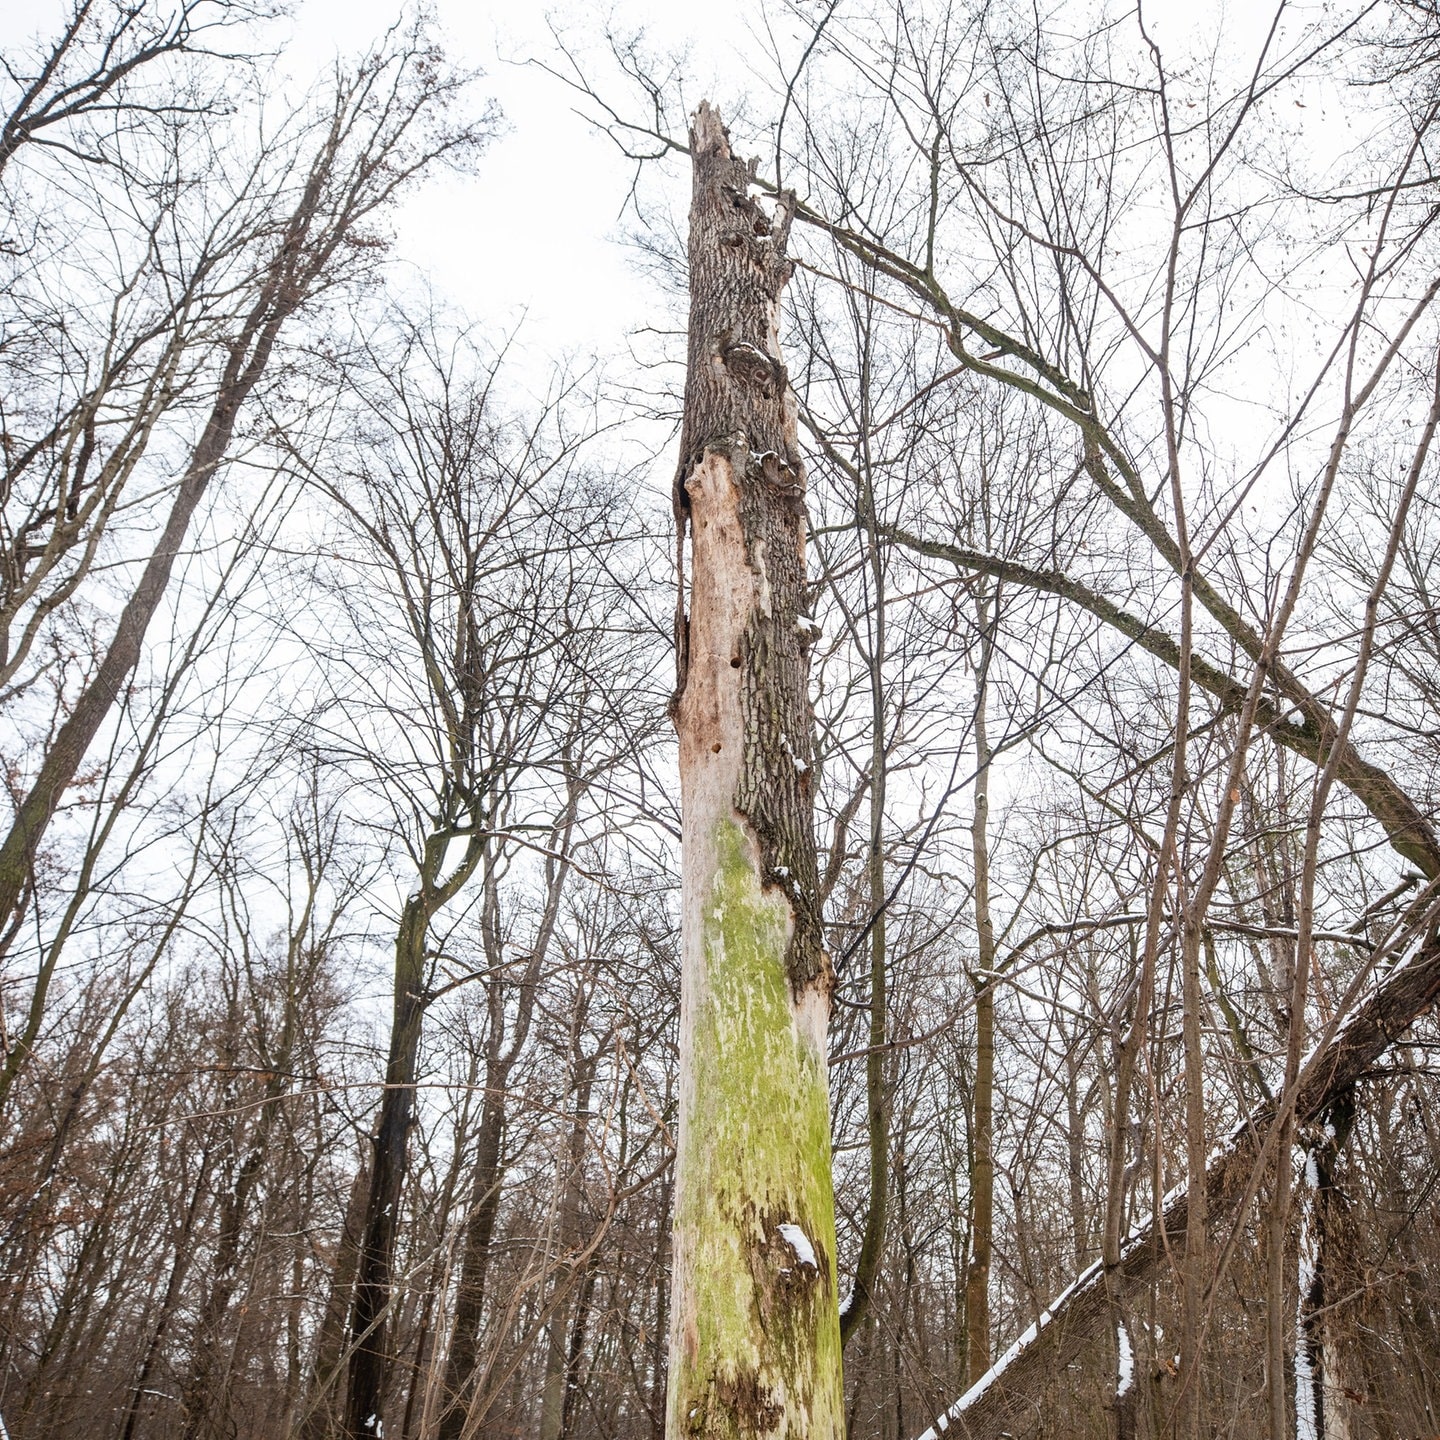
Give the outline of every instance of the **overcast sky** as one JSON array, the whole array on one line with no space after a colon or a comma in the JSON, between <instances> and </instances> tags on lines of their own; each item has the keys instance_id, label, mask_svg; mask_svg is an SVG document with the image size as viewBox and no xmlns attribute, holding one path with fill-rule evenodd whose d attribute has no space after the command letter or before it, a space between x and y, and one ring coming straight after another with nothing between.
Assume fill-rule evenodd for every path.
<instances>
[{"instance_id":1,"label":"overcast sky","mask_svg":"<svg viewBox=\"0 0 1440 1440\"><path fill-rule=\"evenodd\" d=\"M440 293L475 317L507 330L521 321L525 348L539 353L614 352L654 299L623 238L634 218L621 215L634 170L610 141L572 112L577 96L525 59L554 55L547 17L581 43L600 44L607 20L622 32L643 28L658 48L691 51L693 74L707 79L736 64L729 37L743 33L737 16L749 6L720 7L582 3L552 8L469 0L439 0L436 6L452 59L485 71L483 90L498 101L505 115L504 131L481 160L474 176L441 175L408 200L398 224L399 252L422 269ZM288 59L293 75L314 75L338 49L353 48L384 29L400 11L394 0L301 0ZM686 176L673 168L681 205Z\"/></svg>"},{"instance_id":2,"label":"overcast sky","mask_svg":"<svg viewBox=\"0 0 1440 1440\"><path fill-rule=\"evenodd\" d=\"M621 212L633 172L609 141L571 113L574 95L525 59L555 57L551 23L578 42L602 47L607 24L622 34L643 29L658 51L691 51L693 76L709 78L736 68L732 38L745 36L745 17L759 14L759 4L744 0L717 7L638 0L573 0L552 6L521 0L425 0L438 17L449 57L460 66L485 72L478 93L497 99L505 115L503 130L472 176L441 175L409 198L397 225L401 256L423 267L439 291L480 319L516 321L524 313L526 334L535 348L612 349L648 297L622 242ZM361 51L414 6L413 0L284 0L292 17L256 30L256 49L282 49L279 68L290 90L307 88L337 57ZM73 0L0 0L0 52L44 42L57 35L73 10ZM142 0L160 10L171 9L169 0Z\"/></svg>"},{"instance_id":3,"label":"overcast sky","mask_svg":"<svg viewBox=\"0 0 1440 1440\"><path fill-rule=\"evenodd\" d=\"M623 34L643 29L656 53L686 53L686 103L708 95L728 114L765 64L765 46L753 36L770 28L784 51L797 54L803 42L780 0L736 0L721 6L638 0L575 0L549 7L520 0L432 0L452 61L485 72L478 92L497 101L504 113L503 129L470 176L440 171L408 198L396 220L397 256L496 338L518 333L520 348L538 376L555 356L622 354L628 332L674 318L640 270L626 234L636 223L624 206L635 170L608 140L573 111L579 97L528 59L556 59L552 25L579 47L604 55L606 26ZM400 0L294 0L293 18L257 38L257 48L282 43L286 88L309 86L340 55L362 50L409 8ZM1246 50L1259 41L1268 16L1262 8L1224 5L1223 0L1147 0L1146 29L1172 42L1219 37ZM72 0L45 0L23 8L0 0L0 44L56 32ZM667 170L671 209L683 219L689 185L682 167L673 161ZM1091 7L1075 0L1076 17Z\"/></svg>"},{"instance_id":4,"label":"overcast sky","mask_svg":"<svg viewBox=\"0 0 1440 1440\"><path fill-rule=\"evenodd\" d=\"M686 103L708 96L728 114L765 66L765 44L753 38L769 30L784 51L798 53L804 42L779 0L734 0L722 6L640 0L577 0L551 7L519 0L433 0L453 59L485 71L484 87L502 106L506 127L471 177L439 176L408 201L399 223L400 253L423 269L441 294L459 303L468 314L508 330L523 318L522 342L536 356L591 351L615 353L627 332L644 323L655 298L624 239L635 218L623 212L634 169L608 140L573 112L579 98L527 59L556 57L551 25L575 43L603 53L606 26L623 34L642 29L656 52L686 54ZM354 49L382 31L401 11L399 0L299 0L288 59L294 75L312 77L340 49ZM1147 30L1168 45L1209 47L1218 35L1242 52L1260 44L1272 7L1227 4L1225 0L1151 0L1144 6ZM672 162L675 211L684 216L687 176ZM1076 17L1092 7L1077 0Z\"/></svg>"}]
</instances>

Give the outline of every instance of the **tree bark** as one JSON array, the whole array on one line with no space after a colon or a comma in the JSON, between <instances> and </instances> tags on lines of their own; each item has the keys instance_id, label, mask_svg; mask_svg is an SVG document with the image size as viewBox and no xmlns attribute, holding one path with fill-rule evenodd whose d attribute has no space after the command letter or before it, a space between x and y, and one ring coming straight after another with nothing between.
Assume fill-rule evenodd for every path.
<instances>
[{"instance_id":1,"label":"tree bark","mask_svg":"<svg viewBox=\"0 0 1440 1440\"><path fill-rule=\"evenodd\" d=\"M407 1139L413 1115L419 1051L428 996L425 990L425 949L430 921L442 902L431 886L431 876L443 861L448 836L431 836L426 845L427 874L420 891L406 902L397 938L393 1017L384 1088L372 1148L369 1185L350 1328L351 1344L345 1432L356 1440L367 1440L382 1434L392 1269L406 1163Z\"/></svg>"},{"instance_id":2,"label":"tree bark","mask_svg":"<svg viewBox=\"0 0 1440 1440\"><path fill-rule=\"evenodd\" d=\"M1312 1138L1306 1147L1304 1209L1301 1228L1296 1339L1296 1431L1323 1440L1345 1440L1351 1433L1345 1387L1339 1377L1342 1347L1331 1301L1339 1299L1339 1289L1329 1271L1338 1258L1331 1231L1343 1202L1334 1181L1334 1170L1354 1124L1354 1092L1345 1092L1329 1110L1318 1138ZM1309 1399L1308 1428L1301 1417L1301 1406ZM1308 1389L1300 1383L1302 1375L1308 1377Z\"/></svg>"},{"instance_id":3,"label":"tree bark","mask_svg":"<svg viewBox=\"0 0 1440 1440\"><path fill-rule=\"evenodd\" d=\"M677 621L678 685L673 705L679 738L683 819L681 1061L667 1435L671 1437L841 1437L844 1428L826 1053L832 970L822 947L812 818L813 722L808 693L809 647L815 634L806 594L804 481L795 434L795 406L778 347L779 299L792 267L784 256L794 197L782 197L772 218L748 195L752 170L733 157L718 113L702 103L691 128L694 179L689 252L691 293L689 356L676 501L682 561L687 528L692 567L687 620L683 577Z\"/></svg>"},{"instance_id":4,"label":"tree bark","mask_svg":"<svg viewBox=\"0 0 1440 1440\"><path fill-rule=\"evenodd\" d=\"M877 529L878 519L872 470L868 460L856 470L871 584L868 659L871 711L871 751L869 781L869 829L867 849L870 973L869 1025L866 1058L866 1097L870 1195L852 1289L840 1312L842 1345L847 1345L869 1310L884 1248L888 1212L889 1168L889 1108L886 1079L887 981L888 965L884 835L888 758L888 732L883 669L886 657L885 573Z\"/></svg>"},{"instance_id":5,"label":"tree bark","mask_svg":"<svg viewBox=\"0 0 1440 1440\"><path fill-rule=\"evenodd\" d=\"M567 1411L574 1409L569 1388L578 1362L571 1332L571 1292L589 1276L593 1248L584 1244L585 1200L585 1158L589 1135L591 1097L600 1050L589 1056L582 1055L578 1023L574 1040L576 1103L564 1165L565 1175L559 1208L558 1253L560 1260L550 1298L551 1312L548 1328L546 1361L541 1389L539 1440L559 1440L566 1432L564 1422Z\"/></svg>"},{"instance_id":6,"label":"tree bark","mask_svg":"<svg viewBox=\"0 0 1440 1440\"><path fill-rule=\"evenodd\" d=\"M501 1159L506 1120L508 1065L487 1063L480 1125L476 1145L472 1190L465 1228L460 1275L456 1286L454 1318L446 1362L443 1408L437 1433L441 1440L458 1440L465 1426L472 1379L475 1371L493 1234L499 1210L502 1185Z\"/></svg>"},{"instance_id":7,"label":"tree bark","mask_svg":"<svg viewBox=\"0 0 1440 1440\"><path fill-rule=\"evenodd\" d=\"M332 1434L338 1407L334 1390L344 1368L344 1344L357 1267L370 1179L368 1157L362 1157L354 1178L337 1245L326 1305L316 1340L308 1381L306 1410L297 1429L299 1440L322 1440Z\"/></svg>"},{"instance_id":8,"label":"tree bark","mask_svg":"<svg viewBox=\"0 0 1440 1440\"><path fill-rule=\"evenodd\" d=\"M527 1041L533 1018L538 985L557 923L570 865L568 857L583 783L573 770L567 780L567 807L553 834L552 858L547 862L547 900L519 989L513 1034L507 1047L505 1029L508 1002L500 927L498 882L494 865L487 865L481 928L486 957L494 976L489 985L484 1094L452 1328L446 1359L442 1408L437 1434L440 1440L461 1440L472 1403L493 1234L500 1206L503 1177L502 1155L507 1119L509 1076Z\"/></svg>"},{"instance_id":9,"label":"tree bark","mask_svg":"<svg viewBox=\"0 0 1440 1440\"><path fill-rule=\"evenodd\" d=\"M593 1252L582 1263L583 1273L574 1317L571 1323L565 1371L564 1394L559 1435L563 1437L575 1434L582 1386L582 1370L585 1359L589 1324L597 1281Z\"/></svg>"}]
</instances>

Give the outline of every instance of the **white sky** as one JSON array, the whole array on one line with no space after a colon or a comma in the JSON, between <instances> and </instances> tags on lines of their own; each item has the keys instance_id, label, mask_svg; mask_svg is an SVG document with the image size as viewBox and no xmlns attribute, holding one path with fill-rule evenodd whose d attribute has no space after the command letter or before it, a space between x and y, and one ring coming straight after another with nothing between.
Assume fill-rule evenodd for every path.
<instances>
[{"instance_id":1,"label":"white sky","mask_svg":"<svg viewBox=\"0 0 1440 1440\"><path fill-rule=\"evenodd\" d=\"M482 158L474 176L440 175L409 198L398 220L399 255L424 270L440 297L454 301L476 320L492 322L507 334L523 319L522 340L532 353L615 352L643 313L650 297L623 241L621 212L633 171L610 142L571 112L575 97L555 80L521 61L553 50L547 18L579 42L600 45L607 22L623 34L643 29L657 49L692 52L696 76L723 73L737 64L731 40L744 35L744 15L759 12L752 0L716 7L637 0L576 0L550 7L521 0L428 0L439 20L449 58L461 66L485 72L477 93L498 99L506 118L503 133ZM306 88L326 71L335 57L361 51L412 6L404 0L291 0L294 17L257 37L257 47L284 46L280 66L297 88ZM43 0L27 5L0 0L0 52L50 38L59 31L72 9L72 0ZM684 178L676 168L682 211Z\"/></svg>"},{"instance_id":2,"label":"white sky","mask_svg":"<svg viewBox=\"0 0 1440 1440\"><path fill-rule=\"evenodd\" d=\"M643 28L658 48L692 51L696 74L725 70L734 63L729 38L743 32L736 18L741 7L582 3L553 8L482 0L436 0L451 60L484 70L483 91L499 101L505 116L504 134L485 153L474 176L440 175L409 199L397 224L400 253L424 272L441 296L457 302L468 314L508 332L523 320L520 339L531 353L616 352L627 333L643 322L654 295L637 270L623 236L633 219L621 215L634 170L610 141L572 112L578 98L555 79L522 60L554 50L546 15L577 41L600 44L607 18L621 33ZM400 10L395 0L302 0L288 59L295 76L316 74L339 49L353 49L384 29ZM687 177L676 167L677 198L683 210Z\"/></svg>"},{"instance_id":3,"label":"white sky","mask_svg":"<svg viewBox=\"0 0 1440 1440\"><path fill-rule=\"evenodd\" d=\"M433 0L453 61L485 70L484 90L500 102L507 125L470 178L441 174L409 199L398 222L399 253L422 270L441 296L507 334L520 325L520 345L537 361L574 352L613 354L623 349L626 334L663 316L624 239L635 218L622 213L635 170L610 141L573 112L579 98L525 58L553 56L552 24L572 42L603 52L606 26L622 34L644 30L650 49L686 55L686 102L709 96L727 115L755 81L752 66L764 67L764 47L753 38L770 24L787 50L804 43L776 0L732 0L719 6L672 0L578 0L551 6L518 0ZM1171 53L1196 43L1203 54L1220 34L1228 48L1245 55L1262 43L1274 6L1235 0L1143 0L1146 28ZM296 76L314 76L339 49L354 49L380 33L401 12L401 0L299 0L289 60ZM673 209L682 219L688 202L688 175L672 160ZM1087 0L1070 0L1078 23L1093 8ZM613 76L597 55L597 74Z\"/></svg>"}]
</instances>

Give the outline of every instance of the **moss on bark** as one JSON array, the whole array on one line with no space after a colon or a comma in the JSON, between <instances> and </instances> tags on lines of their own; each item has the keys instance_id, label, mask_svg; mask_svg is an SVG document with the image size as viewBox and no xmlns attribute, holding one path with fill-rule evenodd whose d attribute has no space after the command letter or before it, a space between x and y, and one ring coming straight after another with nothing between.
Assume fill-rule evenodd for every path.
<instances>
[{"instance_id":1,"label":"moss on bark","mask_svg":"<svg viewBox=\"0 0 1440 1440\"><path fill-rule=\"evenodd\" d=\"M702 934L706 984L695 998L692 1063L705 1079L705 1103L690 1114L681 1142L685 1191L678 1199L677 1225L686 1232L687 1298L670 1390L669 1435L841 1437L844 1431L830 1162L830 1125L825 1054L797 1022L786 965L790 913L783 892L762 884L753 843L736 819L720 819L712 837L718 862Z\"/></svg>"}]
</instances>

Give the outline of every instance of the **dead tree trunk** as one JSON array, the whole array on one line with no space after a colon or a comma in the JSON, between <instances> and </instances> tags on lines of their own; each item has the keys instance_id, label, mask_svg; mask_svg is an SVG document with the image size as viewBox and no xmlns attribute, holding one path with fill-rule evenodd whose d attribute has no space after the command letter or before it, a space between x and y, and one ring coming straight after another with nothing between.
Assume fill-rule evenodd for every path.
<instances>
[{"instance_id":1,"label":"dead tree trunk","mask_svg":"<svg viewBox=\"0 0 1440 1440\"><path fill-rule=\"evenodd\" d=\"M691 128L694 181L689 249L691 296L689 356L676 501L682 580L677 630L678 685L673 704L679 738L683 823L681 1070L667 1432L670 1437L840 1437L844 1429L826 1054L832 971L822 946L812 814L813 719L808 694L809 649L815 633L806 593L804 480L796 442L795 407L778 347L779 299L791 269L784 250L795 200L784 195L773 217L748 195L752 170L733 157L718 113L702 103ZM686 529L691 563L688 618L683 580Z\"/></svg>"}]
</instances>

